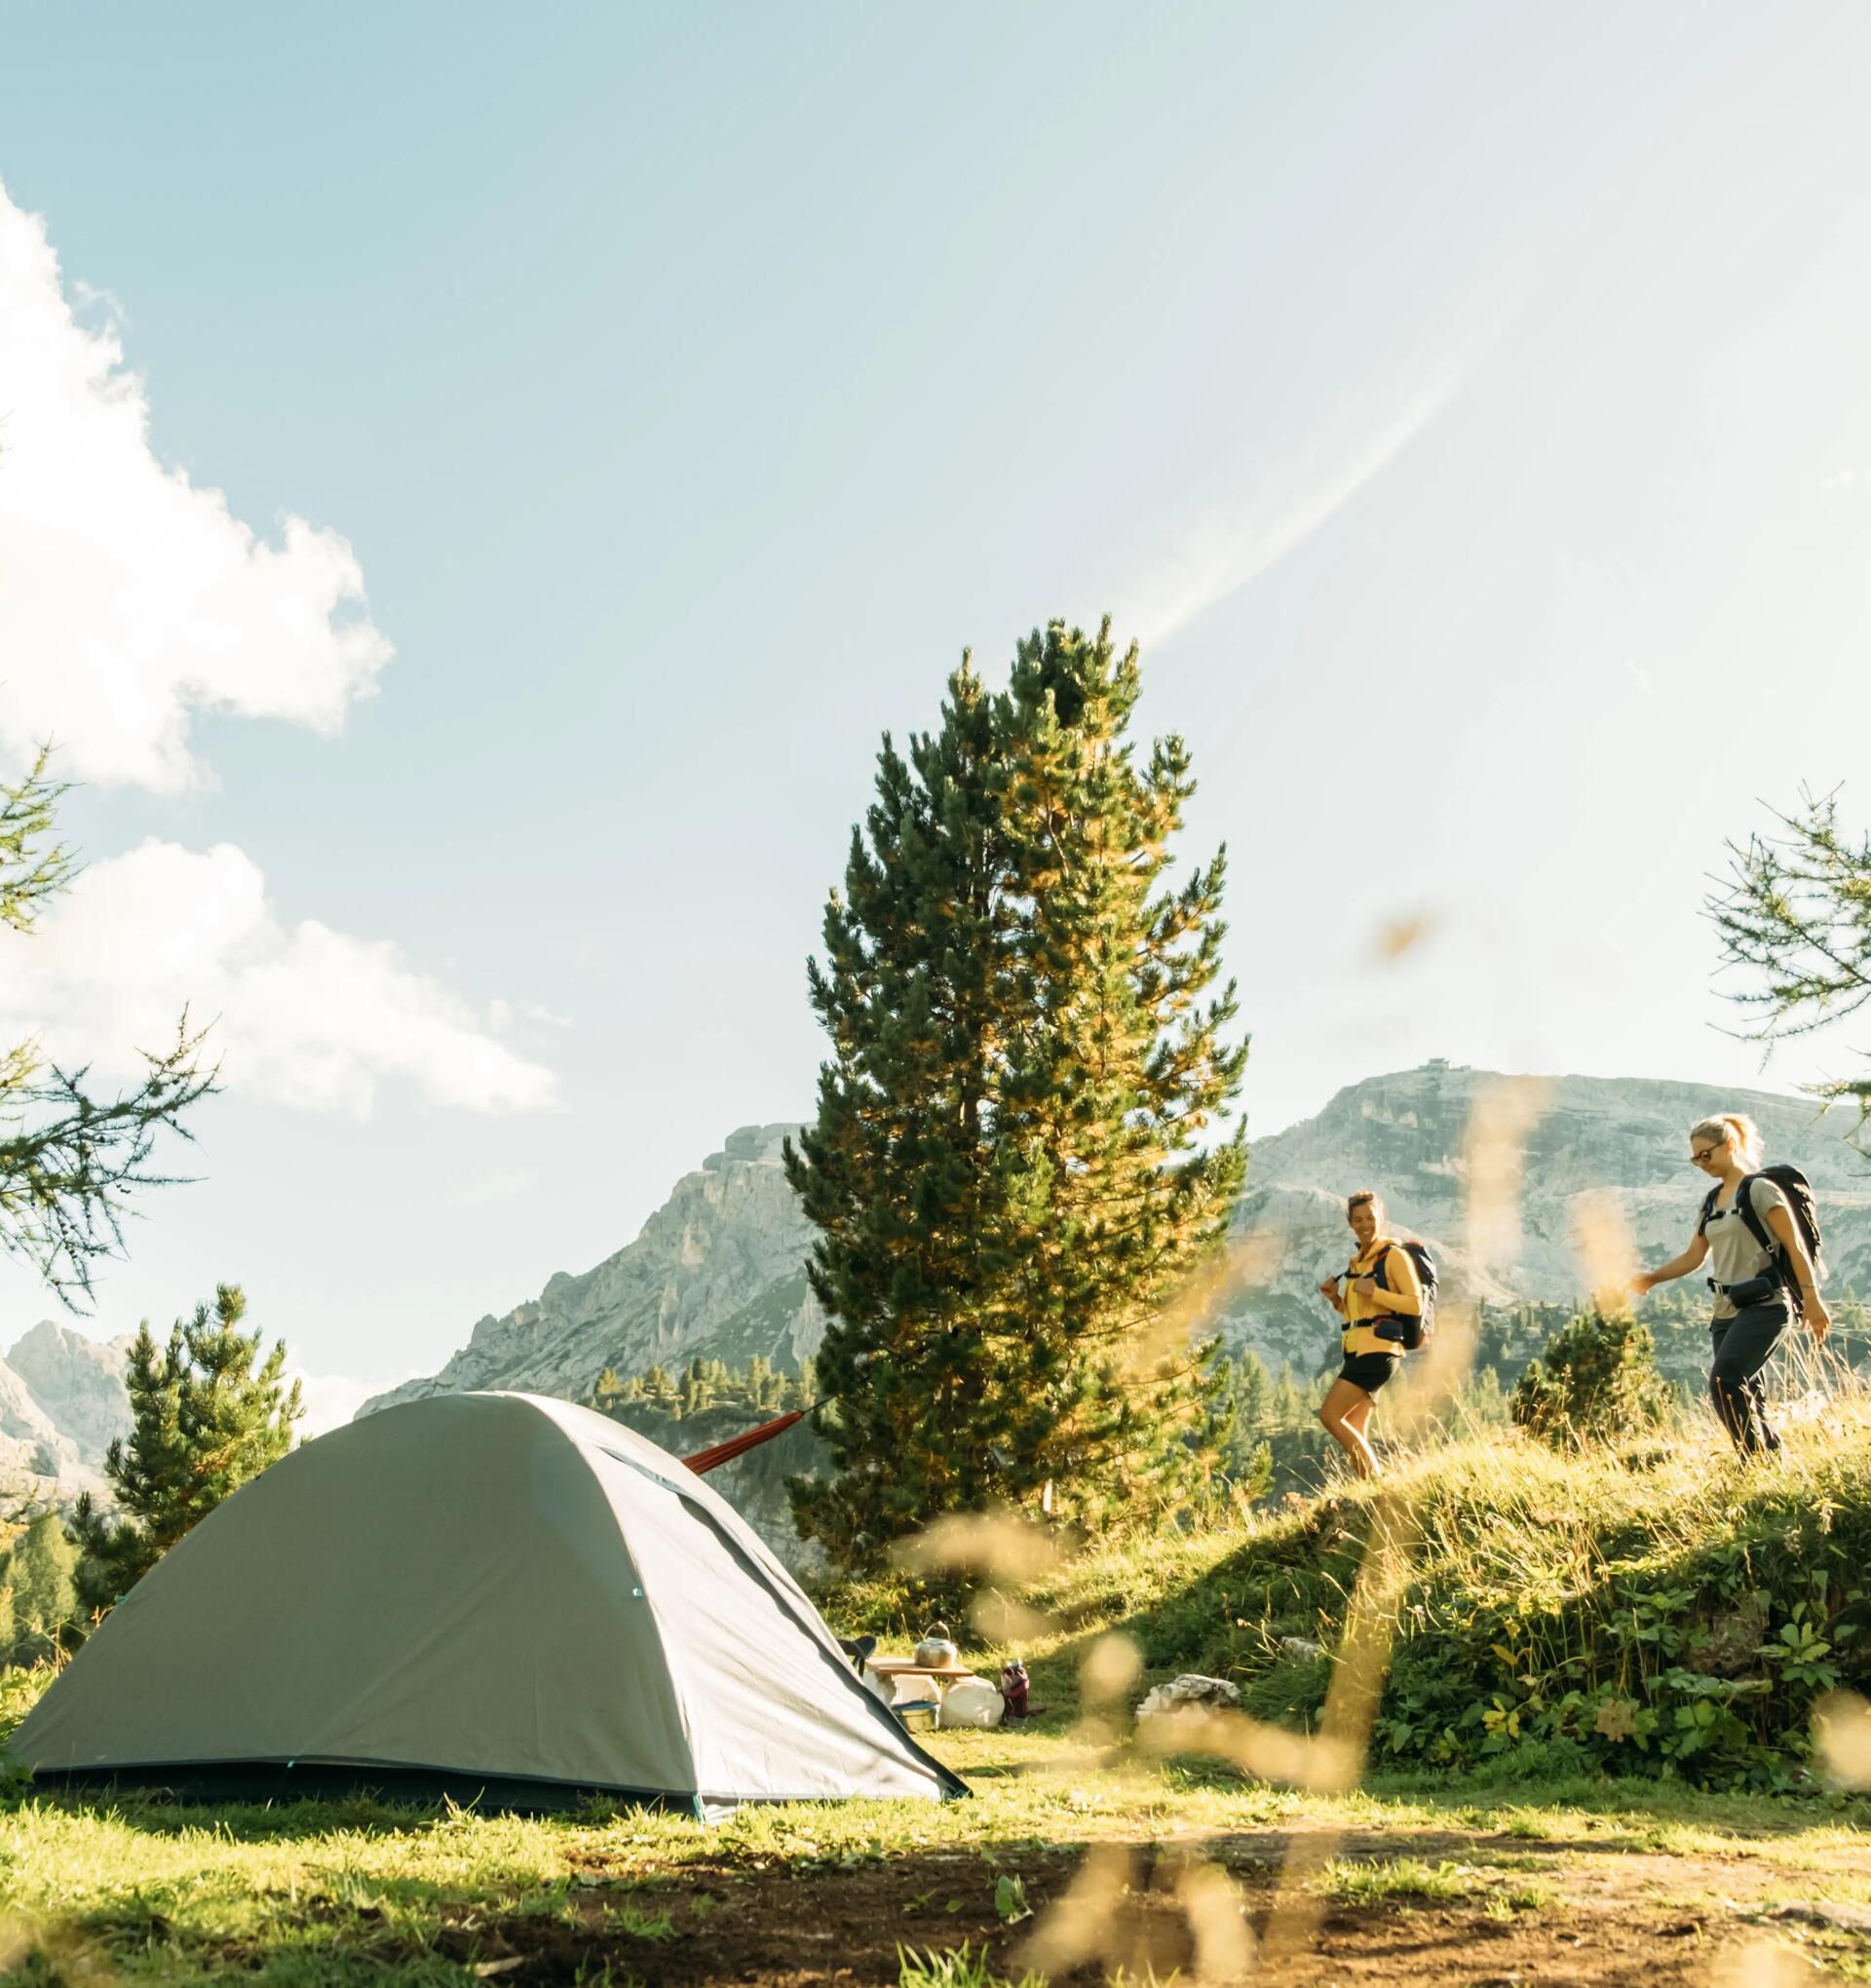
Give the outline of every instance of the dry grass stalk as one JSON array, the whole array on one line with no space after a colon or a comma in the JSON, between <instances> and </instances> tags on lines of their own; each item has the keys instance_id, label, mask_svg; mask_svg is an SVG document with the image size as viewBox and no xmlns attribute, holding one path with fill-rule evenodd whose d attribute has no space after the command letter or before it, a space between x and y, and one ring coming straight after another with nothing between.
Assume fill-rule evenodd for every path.
<instances>
[{"instance_id":1,"label":"dry grass stalk","mask_svg":"<svg viewBox=\"0 0 1871 1988\"><path fill-rule=\"evenodd\" d=\"M1758 1937L1719 1954L1711 1964L1708 1979L1711 1988L1812 1988L1837 1978L1818 1969L1782 1943L1766 1937Z\"/></svg>"},{"instance_id":2,"label":"dry grass stalk","mask_svg":"<svg viewBox=\"0 0 1871 1988\"><path fill-rule=\"evenodd\" d=\"M1437 921L1433 914L1428 912L1409 915L1389 921L1380 926L1374 941L1375 957L1380 964L1391 964L1406 955L1426 940L1435 930Z\"/></svg>"},{"instance_id":3,"label":"dry grass stalk","mask_svg":"<svg viewBox=\"0 0 1871 1988\"><path fill-rule=\"evenodd\" d=\"M1584 1286L1600 1312L1609 1313L1628 1307L1628 1286L1639 1267L1638 1251L1623 1207L1610 1191L1593 1189L1577 1196L1571 1206L1572 1238L1581 1261Z\"/></svg>"},{"instance_id":4,"label":"dry grass stalk","mask_svg":"<svg viewBox=\"0 0 1871 1988\"><path fill-rule=\"evenodd\" d=\"M1058 1560L1058 1547L1050 1535L1012 1511L946 1514L896 1548L894 1557L904 1570L915 1573L975 1570L1016 1584L1029 1582L1051 1570Z\"/></svg>"},{"instance_id":5,"label":"dry grass stalk","mask_svg":"<svg viewBox=\"0 0 1871 1988\"><path fill-rule=\"evenodd\" d=\"M1813 1728L1815 1743L1828 1775L1841 1787L1857 1790L1871 1789L1871 1703L1853 1691L1840 1689L1827 1693L1813 1709Z\"/></svg>"},{"instance_id":6,"label":"dry grass stalk","mask_svg":"<svg viewBox=\"0 0 1871 1988\"><path fill-rule=\"evenodd\" d=\"M1175 1893L1187 1920L1195 1947L1195 1980L1208 1988L1216 1988L1249 1979L1255 1968L1255 1939L1246 1919L1242 1892L1225 1870L1210 1862L1196 1862L1185 1867L1177 1876Z\"/></svg>"},{"instance_id":7,"label":"dry grass stalk","mask_svg":"<svg viewBox=\"0 0 1871 1988\"><path fill-rule=\"evenodd\" d=\"M1118 1631L1101 1636L1087 1654L1081 1665L1081 1686L1083 1701L1088 1706L1107 1706L1122 1701L1140 1676L1144 1667L1142 1653L1131 1638Z\"/></svg>"},{"instance_id":8,"label":"dry grass stalk","mask_svg":"<svg viewBox=\"0 0 1871 1988\"><path fill-rule=\"evenodd\" d=\"M1093 1845L1066 1892L1041 1918L1016 1957L1015 1965L1044 1976L1065 1972L1089 1961L1110 1955L1115 1943L1121 1901L1135 1880L1135 1866L1131 1851L1123 1845Z\"/></svg>"},{"instance_id":9,"label":"dry grass stalk","mask_svg":"<svg viewBox=\"0 0 1871 1988\"><path fill-rule=\"evenodd\" d=\"M1549 1080L1511 1076L1491 1082L1476 1094L1465 1135L1463 1175L1467 1190L1465 1231L1468 1249L1482 1264L1510 1264L1519 1252L1526 1138L1545 1112L1551 1090Z\"/></svg>"}]
</instances>

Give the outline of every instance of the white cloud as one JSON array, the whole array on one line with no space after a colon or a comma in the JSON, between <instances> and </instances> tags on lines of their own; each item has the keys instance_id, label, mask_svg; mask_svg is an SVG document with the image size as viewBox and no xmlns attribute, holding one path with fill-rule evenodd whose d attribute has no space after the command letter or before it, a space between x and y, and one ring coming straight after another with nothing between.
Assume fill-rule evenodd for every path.
<instances>
[{"instance_id":1,"label":"white cloud","mask_svg":"<svg viewBox=\"0 0 1871 1988\"><path fill-rule=\"evenodd\" d=\"M302 1439L311 1440L350 1422L364 1401L415 1376L412 1372L390 1380L364 1381L342 1375L312 1373L294 1362L286 1368L286 1380L299 1380L305 1413L297 1428Z\"/></svg>"},{"instance_id":2,"label":"white cloud","mask_svg":"<svg viewBox=\"0 0 1871 1988\"><path fill-rule=\"evenodd\" d=\"M151 451L143 380L126 367L116 317L92 329L75 315L42 218L20 211L0 188L0 745L17 756L50 734L61 744L60 772L89 780L173 792L201 777L188 739L192 711L211 707L335 731L351 700L369 692L392 648L364 613L362 569L346 539L287 515L273 544L232 515L224 495L161 463ZM111 307L110 293L74 283L71 295L88 315Z\"/></svg>"},{"instance_id":3,"label":"white cloud","mask_svg":"<svg viewBox=\"0 0 1871 1988\"><path fill-rule=\"evenodd\" d=\"M392 943L350 937L309 918L288 929L268 902L263 874L246 854L227 844L198 853L152 838L127 854L93 864L44 916L35 935L10 943L6 979L0 982L0 1041L36 1032L50 1053L92 1057L100 1071L134 1066L135 1048L161 1046L185 1004L196 1022L212 1022L226 1082L246 1094L308 1109L368 1114L384 1082L405 1081L436 1104L491 1112L534 1109L552 1102L553 1075L498 1041L473 1008L404 960Z\"/></svg>"}]
</instances>

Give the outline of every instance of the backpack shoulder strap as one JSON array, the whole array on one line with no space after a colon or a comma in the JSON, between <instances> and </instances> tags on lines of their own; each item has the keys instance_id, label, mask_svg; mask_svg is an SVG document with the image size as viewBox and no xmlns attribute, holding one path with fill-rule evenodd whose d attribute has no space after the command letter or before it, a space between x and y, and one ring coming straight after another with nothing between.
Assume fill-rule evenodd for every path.
<instances>
[{"instance_id":1,"label":"backpack shoulder strap","mask_svg":"<svg viewBox=\"0 0 1871 1988\"><path fill-rule=\"evenodd\" d=\"M1778 1256L1780 1245L1753 1204L1751 1195L1753 1184L1765 1176L1758 1172L1747 1175L1737 1189L1734 1205L1744 1221L1755 1240L1771 1256Z\"/></svg>"},{"instance_id":2,"label":"backpack shoulder strap","mask_svg":"<svg viewBox=\"0 0 1871 1988\"><path fill-rule=\"evenodd\" d=\"M1699 1233L1703 1231L1714 1210L1717 1198L1720 1190L1718 1185L1710 1189L1702 1200L1698 1227Z\"/></svg>"},{"instance_id":3,"label":"backpack shoulder strap","mask_svg":"<svg viewBox=\"0 0 1871 1988\"><path fill-rule=\"evenodd\" d=\"M1387 1247L1379 1252L1370 1272L1375 1283L1379 1289L1390 1290L1385 1267L1391 1249ZM1394 1242L1391 1247L1396 1246Z\"/></svg>"}]
</instances>

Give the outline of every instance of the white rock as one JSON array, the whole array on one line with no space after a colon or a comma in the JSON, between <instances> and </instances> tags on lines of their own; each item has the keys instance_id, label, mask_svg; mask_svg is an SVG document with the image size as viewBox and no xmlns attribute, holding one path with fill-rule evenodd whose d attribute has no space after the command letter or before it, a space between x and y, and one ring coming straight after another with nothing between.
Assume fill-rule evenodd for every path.
<instances>
[{"instance_id":1,"label":"white rock","mask_svg":"<svg viewBox=\"0 0 1871 1988\"><path fill-rule=\"evenodd\" d=\"M1325 1655L1322 1647L1317 1641L1294 1635L1280 1637L1279 1650L1284 1657L1297 1661L1314 1661Z\"/></svg>"},{"instance_id":2,"label":"white rock","mask_svg":"<svg viewBox=\"0 0 1871 1988\"><path fill-rule=\"evenodd\" d=\"M1155 1687L1137 1706L1137 1717L1145 1718L1189 1706L1238 1707L1241 1701L1239 1689L1230 1681L1193 1673L1184 1673L1168 1683Z\"/></svg>"}]
</instances>

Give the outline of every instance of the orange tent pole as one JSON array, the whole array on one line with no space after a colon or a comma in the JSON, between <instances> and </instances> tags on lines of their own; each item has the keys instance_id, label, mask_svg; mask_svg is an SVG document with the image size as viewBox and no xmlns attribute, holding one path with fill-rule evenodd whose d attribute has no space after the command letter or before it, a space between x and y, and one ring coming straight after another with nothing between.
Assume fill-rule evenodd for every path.
<instances>
[{"instance_id":1,"label":"orange tent pole","mask_svg":"<svg viewBox=\"0 0 1871 1988\"><path fill-rule=\"evenodd\" d=\"M776 1419L683 1459L687 1468L699 1475L729 1462L786 1431L802 1420L809 1409L791 1411Z\"/></svg>"}]
</instances>

